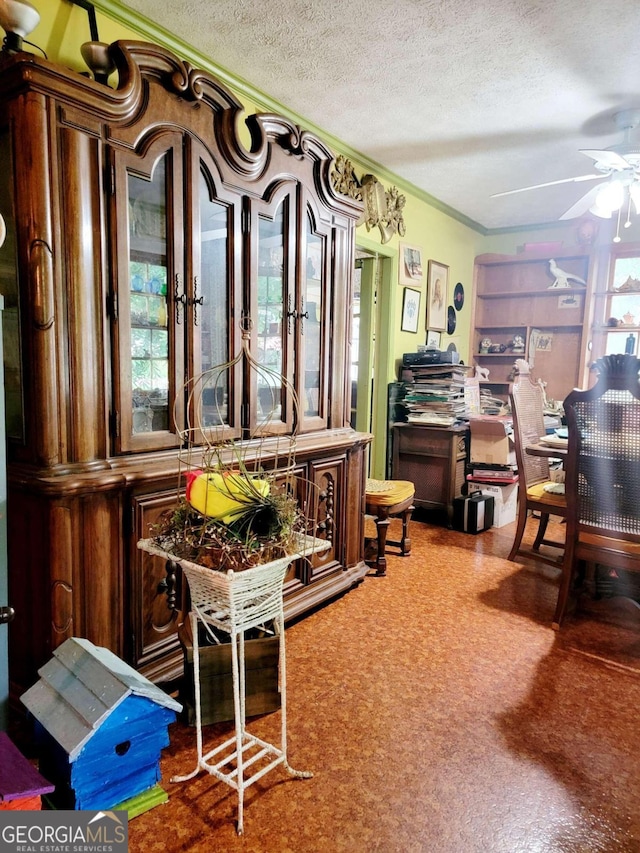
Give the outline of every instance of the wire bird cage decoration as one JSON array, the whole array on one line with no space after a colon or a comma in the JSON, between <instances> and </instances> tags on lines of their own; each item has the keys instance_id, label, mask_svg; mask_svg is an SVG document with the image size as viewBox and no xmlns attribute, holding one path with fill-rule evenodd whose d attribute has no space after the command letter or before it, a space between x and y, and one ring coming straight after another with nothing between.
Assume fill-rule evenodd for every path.
<instances>
[{"instance_id":1,"label":"wire bird cage decoration","mask_svg":"<svg viewBox=\"0 0 640 853\"><path fill-rule=\"evenodd\" d=\"M238 792L237 834L243 833L244 790L280 764L292 777L309 778L312 773L293 769L287 760L285 643L284 638L283 581L290 562L328 549L331 542L315 537L318 501L310 482L301 480L295 462L296 437L299 423L298 398L287 378L260 364L250 353L251 322L247 316L242 321L242 349L233 360L207 370L186 384L188 413L196 419L182 433L177 508L150 539L139 541L138 548L180 565L188 582L191 606L189 618L193 643L193 658L197 756L195 770L172 779L175 783L191 780L203 770ZM245 633L256 626L279 637L279 683L281 698L280 745L270 744L248 731L246 723ZM202 727L198 623L202 624L213 643L220 642L220 633L228 635L231 643L235 733L213 749L205 750ZM263 380L263 384L272 389L272 402L265 419L257 424L250 441L226 440L222 407L224 379L240 363ZM271 435L268 426L276 407L276 389L293 399L294 415L293 431L289 436ZM202 422L205 390L212 389L219 430ZM181 493L183 475L187 481L184 497Z\"/></svg>"},{"instance_id":2,"label":"wire bird cage decoration","mask_svg":"<svg viewBox=\"0 0 640 853\"><path fill-rule=\"evenodd\" d=\"M214 366L185 382L186 427L178 432L181 439L176 504L153 528L151 538L141 542L153 548L211 569L240 571L291 554L306 556L326 550L331 542L315 537L318 528L319 488L316 484L302 477L295 456L300 417L299 399L294 386L285 376L260 363L250 352L251 320L245 316L241 323L241 349L232 360ZM255 375L263 403L263 416L244 439L227 438L228 422L226 403L228 378L237 366L243 367L247 376ZM286 397L292 401L293 429L285 436L270 426ZM175 399L174 422L178 422Z\"/></svg>"}]
</instances>

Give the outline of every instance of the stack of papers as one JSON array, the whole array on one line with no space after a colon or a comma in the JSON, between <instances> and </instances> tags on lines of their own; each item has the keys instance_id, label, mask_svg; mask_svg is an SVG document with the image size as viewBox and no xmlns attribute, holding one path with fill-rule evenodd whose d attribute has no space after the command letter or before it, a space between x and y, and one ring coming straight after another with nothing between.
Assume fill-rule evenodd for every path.
<instances>
[{"instance_id":1,"label":"stack of papers","mask_svg":"<svg viewBox=\"0 0 640 853\"><path fill-rule=\"evenodd\" d=\"M407 422L414 423L449 426L454 424L464 416L466 407L464 393L467 366L439 364L440 365L417 365L402 371L406 389L403 401Z\"/></svg>"}]
</instances>

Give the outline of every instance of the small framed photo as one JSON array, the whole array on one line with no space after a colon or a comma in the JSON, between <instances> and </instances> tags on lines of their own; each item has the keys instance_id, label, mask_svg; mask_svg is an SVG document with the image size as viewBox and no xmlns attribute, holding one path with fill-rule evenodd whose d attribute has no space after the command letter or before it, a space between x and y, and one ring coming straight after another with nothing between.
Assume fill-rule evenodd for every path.
<instances>
[{"instance_id":1,"label":"small framed photo","mask_svg":"<svg viewBox=\"0 0 640 853\"><path fill-rule=\"evenodd\" d=\"M420 303L421 295L420 291L405 287L403 297L403 306L401 330L410 332L417 333L420 313Z\"/></svg>"},{"instance_id":2,"label":"small framed photo","mask_svg":"<svg viewBox=\"0 0 640 853\"><path fill-rule=\"evenodd\" d=\"M441 344L441 331L427 330L426 343L426 347L429 349L439 349Z\"/></svg>"},{"instance_id":3,"label":"small framed photo","mask_svg":"<svg viewBox=\"0 0 640 853\"><path fill-rule=\"evenodd\" d=\"M570 309L574 308L578 309L582 308L582 294L569 294L567 295L559 295L558 300L558 309Z\"/></svg>"},{"instance_id":4,"label":"small framed photo","mask_svg":"<svg viewBox=\"0 0 640 853\"><path fill-rule=\"evenodd\" d=\"M537 329L531 329L529 348L531 353L540 352L551 352L553 348L553 332L543 332Z\"/></svg>"},{"instance_id":5,"label":"small framed photo","mask_svg":"<svg viewBox=\"0 0 640 853\"><path fill-rule=\"evenodd\" d=\"M421 286L423 278L422 250L416 247L401 243L399 247L399 285Z\"/></svg>"},{"instance_id":6,"label":"small framed photo","mask_svg":"<svg viewBox=\"0 0 640 853\"><path fill-rule=\"evenodd\" d=\"M445 331L447 327L447 308L449 267L431 259L428 265L427 288L427 307L426 324L429 329Z\"/></svg>"}]
</instances>

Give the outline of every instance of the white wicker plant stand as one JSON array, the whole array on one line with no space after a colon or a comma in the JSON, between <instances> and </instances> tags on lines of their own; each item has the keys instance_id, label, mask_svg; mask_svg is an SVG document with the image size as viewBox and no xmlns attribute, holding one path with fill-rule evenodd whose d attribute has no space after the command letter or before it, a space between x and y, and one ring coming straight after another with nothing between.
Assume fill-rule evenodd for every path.
<instances>
[{"instance_id":1,"label":"white wicker plant stand","mask_svg":"<svg viewBox=\"0 0 640 853\"><path fill-rule=\"evenodd\" d=\"M287 762L286 670L283 601L283 581L287 568L294 559L324 550L331 543L308 536L299 536L296 551L274 561L239 572L220 572L193 563L161 550L152 540L140 540L138 548L180 565L188 581L191 600L190 620L193 639L193 669L194 673L197 761L195 769L187 775L172 777L172 783L190 780L203 770L238 791L237 833L242 835L244 790L281 763L290 775L301 778L311 778L312 773L293 769ZM245 708L245 671L244 632L272 620L279 637L279 676L281 696L281 745L277 746L266 742L247 731ZM229 634L231 642L235 729L234 735L210 751L204 753L201 717L198 621ZM269 761L251 774L251 767L263 759Z\"/></svg>"}]
</instances>

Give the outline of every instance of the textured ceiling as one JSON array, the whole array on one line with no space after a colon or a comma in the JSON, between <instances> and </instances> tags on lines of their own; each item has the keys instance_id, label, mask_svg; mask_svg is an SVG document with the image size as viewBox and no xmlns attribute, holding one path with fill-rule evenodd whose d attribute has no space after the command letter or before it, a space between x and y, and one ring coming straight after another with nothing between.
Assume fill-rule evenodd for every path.
<instances>
[{"instance_id":1,"label":"textured ceiling","mask_svg":"<svg viewBox=\"0 0 640 853\"><path fill-rule=\"evenodd\" d=\"M640 107L640 3L636 0L536 0L312 0L127 0L122 4L144 15L286 107L487 229L555 221L593 184L566 184L493 200L491 193L594 172L592 162L579 152L579 148L604 148L621 140L612 117L621 108Z\"/></svg>"}]
</instances>

